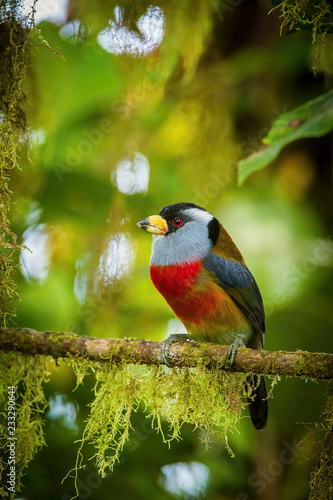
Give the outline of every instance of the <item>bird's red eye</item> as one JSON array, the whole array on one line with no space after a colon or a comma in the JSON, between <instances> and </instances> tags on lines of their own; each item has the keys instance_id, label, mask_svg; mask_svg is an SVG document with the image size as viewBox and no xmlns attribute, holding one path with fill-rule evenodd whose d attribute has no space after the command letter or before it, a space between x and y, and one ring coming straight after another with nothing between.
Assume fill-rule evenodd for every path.
<instances>
[{"instance_id":1,"label":"bird's red eye","mask_svg":"<svg viewBox=\"0 0 333 500\"><path fill-rule=\"evenodd\" d=\"M179 227L183 225L183 221L179 218L175 218L172 223L175 227Z\"/></svg>"}]
</instances>

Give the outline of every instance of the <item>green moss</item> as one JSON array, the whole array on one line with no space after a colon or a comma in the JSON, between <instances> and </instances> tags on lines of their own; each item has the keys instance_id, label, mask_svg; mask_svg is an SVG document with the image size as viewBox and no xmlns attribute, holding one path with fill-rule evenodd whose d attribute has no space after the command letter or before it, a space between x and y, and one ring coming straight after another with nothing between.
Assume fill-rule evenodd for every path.
<instances>
[{"instance_id":1,"label":"green moss","mask_svg":"<svg viewBox=\"0 0 333 500\"><path fill-rule=\"evenodd\" d=\"M17 264L13 257L14 251L20 248L16 241L16 236L10 229L8 216L10 208L10 190L9 186L12 169L18 166L18 155L17 151L25 131L25 115L23 109L25 98L22 88L22 82L26 71L29 42L28 37L29 28L33 23L33 19L26 19L26 24L24 28L19 15L24 1L0 0L0 137L0 274L0 321L5 327L9 316L15 315L18 296L14 279L14 271Z\"/></svg>"},{"instance_id":2,"label":"green moss","mask_svg":"<svg viewBox=\"0 0 333 500\"><path fill-rule=\"evenodd\" d=\"M315 42L317 35L324 37L327 33L332 32L333 18L333 8L329 1L323 0L319 1L319 2L311 0L301 0L295 1L289 0L285 0L274 8L281 8L282 14L281 33L285 27L290 31L303 29L312 31L313 42Z\"/></svg>"},{"instance_id":3,"label":"green moss","mask_svg":"<svg viewBox=\"0 0 333 500\"><path fill-rule=\"evenodd\" d=\"M296 361L294 365L295 369L295 373L299 376L303 376L304 370L307 371L307 369L309 362L309 357L307 353L301 352L302 356ZM311 364L313 368L313 373L315 373L315 364L314 357L310 358Z\"/></svg>"},{"instance_id":4,"label":"green moss","mask_svg":"<svg viewBox=\"0 0 333 500\"><path fill-rule=\"evenodd\" d=\"M302 351L297 351L297 354L299 354L298 359L294 364L294 372L296 376L310 378L315 381L322 371L322 355L314 353L310 353ZM311 377L309 377L309 367L311 364Z\"/></svg>"},{"instance_id":5,"label":"green moss","mask_svg":"<svg viewBox=\"0 0 333 500\"><path fill-rule=\"evenodd\" d=\"M17 263L10 254L5 256L0 252L0 322L4 327L8 323L8 318L15 315L17 301L19 298L16 288L14 274ZM0 245L1 243L1 234L0 236Z\"/></svg>"},{"instance_id":6,"label":"green moss","mask_svg":"<svg viewBox=\"0 0 333 500\"><path fill-rule=\"evenodd\" d=\"M147 417L151 418L156 431L161 433L164 442L169 443L174 439L181 439L181 427L186 423L204 431L207 447L210 433L219 431L227 447L232 454L227 443L227 433L236 426L244 406L244 374L228 374L219 370L206 370L204 366L196 369L175 368L170 370L160 366L151 367L126 364L122 366L87 362L84 371L75 361L72 365L81 384L83 375L88 373L87 368L95 372L96 382L94 390L94 399L90 405L90 412L79 448L76 466L76 471L83 466L83 449L86 444L92 444L96 451L93 457L101 475L105 477L107 468L112 470L129 436L131 428L131 415L140 407L146 408ZM162 429L162 421L167 422L169 429L168 435L164 435Z\"/></svg>"},{"instance_id":7,"label":"green moss","mask_svg":"<svg viewBox=\"0 0 333 500\"><path fill-rule=\"evenodd\" d=\"M321 429L324 434L323 438L317 443L315 450L314 466L311 475L309 500L325 500L333 498L333 463L332 459L333 455L333 394L330 394L327 398L323 408L320 424L317 424Z\"/></svg>"},{"instance_id":8,"label":"green moss","mask_svg":"<svg viewBox=\"0 0 333 500\"><path fill-rule=\"evenodd\" d=\"M28 356L15 352L1 354L0 373L0 427L1 431L0 447L3 452L4 478L6 473L6 464L9 457L7 448L9 433L7 426L8 402L8 387L14 387L15 401L15 455L16 491L20 490L23 471L39 450L45 445L42 416L48 404L44 394L43 385L49 378L49 371L47 367L47 361L45 357L36 357ZM7 494L7 487L0 491L4 498Z\"/></svg>"},{"instance_id":9,"label":"green moss","mask_svg":"<svg viewBox=\"0 0 333 500\"><path fill-rule=\"evenodd\" d=\"M315 74L319 69L323 69L322 64L322 52L325 46L331 47L326 41L327 34L333 33L333 4L328 0L320 0L319 2L312 0L285 0L281 3L273 2L273 5L279 3L273 9L281 9L281 16L282 20L280 32L282 33L285 29L289 32L293 32L299 30L307 30L312 32L312 42L315 48L313 51L312 60L313 70ZM330 74L330 67L326 73ZM328 52L330 55L330 48Z\"/></svg>"},{"instance_id":10,"label":"green moss","mask_svg":"<svg viewBox=\"0 0 333 500\"><path fill-rule=\"evenodd\" d=\"M72 356L68 361L76 375L78 385L84 383L86 376L93 374L95 378L94 396L90 405L90 410L79 446L74 472L75 476L88 458L94 459L99 472L103 478L108 470L112 470L130 436L132 415L139 407L144 409L147 417L151 420L153 429L160 434L164 442L169 445L174 439L180 440L183 424L189 424L195 429L200 429L208 449L211 434L218 432L231 455L232 451L228 445L228 433L236 427L246 403L246 396L244 382L246 374L226 373L217 367L209 369L203 364L194 369L180 368L169 369L163 366L134 365L130 363L116 364L111 361L94 362ZM6 403L8 399L8 386L15 386L17 395L16 406L16 456L18 468L17 473L17 492L19 488L23 470L41 447L45 445L43 432L42 417L48 404L44 395L43 385L49 378L46 357L40 356L36 357L15 353L3 353L0 366L0 425L3 437L7 436ZM95 451L92 457L86 457L85 449L92 446ZM3 450L6 445L6 437L1 444ZM5 489L0 493L5 497Z\"/></svg>"}]
</instances>

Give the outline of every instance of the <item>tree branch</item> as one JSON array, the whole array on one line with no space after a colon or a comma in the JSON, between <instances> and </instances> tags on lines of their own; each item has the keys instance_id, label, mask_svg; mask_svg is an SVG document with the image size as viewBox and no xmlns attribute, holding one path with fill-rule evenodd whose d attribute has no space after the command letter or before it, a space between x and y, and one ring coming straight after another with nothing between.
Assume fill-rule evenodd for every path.
<instances>
[{"instance_id":1,"label":"tree branch","mask_svg":"<svg viewBox=\"0 0 333 500\"><path fill-rule=\"evenodd\" d=\"M328 353L314 353L297 350L296 352L253 350L242 347L238 349L232 370L227 356L230 347L206 343L178 342L171 343L168 352L168 361L170 366L179 366L194 367L204 363L207 368L218 367L227 371L301 377L311 379L333 379L333 355ZM84 357L96 361L111 360L115 363L131 363L153 365L164 364L163 355L163 342L159 342L136 339L106 339L83 336L65 332L40 332L28 329L0 329L0 349L7 351L16 351L32 355L50 355L54 358L72 356Z\"/></svg>"}]
</instances>

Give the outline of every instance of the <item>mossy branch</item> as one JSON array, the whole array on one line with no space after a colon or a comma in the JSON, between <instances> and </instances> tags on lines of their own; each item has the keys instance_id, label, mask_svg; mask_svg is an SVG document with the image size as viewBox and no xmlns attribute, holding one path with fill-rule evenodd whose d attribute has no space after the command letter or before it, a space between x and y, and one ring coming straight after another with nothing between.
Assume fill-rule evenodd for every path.
<instances>
[{"instance_id":1,"label":"mossy branch","mask_svg":"<svg viewBox=\"0 0 333 500\"><path fill-rule=\"evenodd\" d=\"M176 341L169 346L168 359L170 366L179 366L193 367L204 364L208 368L219 367L226 371L300 377L310 379L333 379L333 355L328 353L314 353L297 350L296 352L253 350L242 347L238 349L233 369L227 358L229 347L225 346L205 343L180 342ZM77 356L96 361L111 360L115 363L128 363L154 365L164 364L163 355L163 342L150 341L138 339L106 339L83 336L65 332L60 333L51 331L41 332L29 329L0 328L0 349L7 351L17 351L32 355L50 355L56 358L60 357Z\"/></svg>"}]
</instances>

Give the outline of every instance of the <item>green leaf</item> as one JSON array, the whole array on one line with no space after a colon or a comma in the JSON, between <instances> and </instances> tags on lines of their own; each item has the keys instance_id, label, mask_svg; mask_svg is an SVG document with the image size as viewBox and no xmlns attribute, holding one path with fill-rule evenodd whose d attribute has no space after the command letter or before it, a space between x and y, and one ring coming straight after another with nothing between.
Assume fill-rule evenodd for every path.
<instances>
[{"instance_id":1,"label":"green leaf","mask_svg":"<svg viewBox=\"0 0 333 500\"><path fill-rule=\"evenodd\" d=\"M281 114L274 122L271 129L267 135L263 140L263 145L259 150L245 159L238 162L238 178L239 184L242 184L250 174L266 166L274 160L285 146L290 143L299 139L309 137L319 137L329 133L333 128L333 89L327 93L320 96L289 112Z\"/></svg>"}]
</instances>

